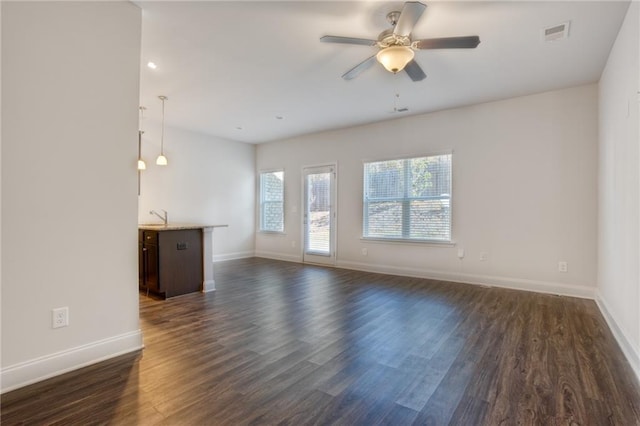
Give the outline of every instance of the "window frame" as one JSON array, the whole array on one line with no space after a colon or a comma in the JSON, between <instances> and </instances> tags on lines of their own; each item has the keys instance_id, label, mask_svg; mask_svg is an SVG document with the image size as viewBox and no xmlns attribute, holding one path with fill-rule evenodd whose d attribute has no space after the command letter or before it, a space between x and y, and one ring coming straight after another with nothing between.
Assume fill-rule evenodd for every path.
<instances>
[{"instance_id":1,"label":"window frame","mask_svg":"<svg viewBox=\"0 0 640 426\"><path fill-rule=\"evenodd\" d=\"M284 168L278 168L276 169L270 169L260 170L258 174L258 189L259 187L258 196L258 233L275 234L284 234L285 232L285 183L285 172ZM269 201L265 202L263 198L263 175L273 174L276 173L282 173L282 194L281 201ZM282 229L280 230L264 229L264 209L265 203L277 203L280 202L282 205L282 209L281 213L282 217Z\"/></svg>"},{"instance_id":2,"label":"window frame","mask_svg":"<svg viewBox=\"0 0 640 426\"><path fill-rule=\"evenodd\" d=\"M406 155L394 157L388 157L362 160L362 199L362 215L361 240L369 242L395 243L404 244L415 244L439 246L454 246L455 242L453 236L453 188L454 184L453 179L454 159L453 150L432 152L424 154ZM404 161L421 158L449 155L450 159L449 182L450 182L449 195L449 239L409 238L404 236L409 234L409 227L405 228L404 224L411 222L405 220L404 216L411 214L410 205L412 201L423 200L446 199L446 197L438 196L433 196L413 197L407 196L409 185L406 185L406 179L409 177L407 167L404 168L405 175L404 180L404 197L396 197L380 198L375 200L376 202L383 201L398 202L402 204L402 233L403 237L389 237L369 236L365 235L368 221L367 207L371 203L365 199L365 193L367 185L368 175L365 174L367 164L371 163L397 161Z\"/></svg>"}]
</instances>

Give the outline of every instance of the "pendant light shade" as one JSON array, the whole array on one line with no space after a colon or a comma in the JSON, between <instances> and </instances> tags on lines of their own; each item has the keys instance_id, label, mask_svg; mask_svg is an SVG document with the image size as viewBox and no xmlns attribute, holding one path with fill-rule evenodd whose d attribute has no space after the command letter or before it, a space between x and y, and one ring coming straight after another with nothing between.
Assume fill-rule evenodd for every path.
<instances>
[{"instance_id":1,"label":"pendant light shade","mask_svg":"<svg viewBox=\"0 0 640 426\"><path fill-rule=\"evenodd\" d=\"M165 102L168 98L165 96L160 96L158 97L162 102L162 117L161 140L161 152L159 156L158 156L156 160L156 164L162 166L166 166L168 163L167 159L164 155L163 149L164 143L164 126L165 106Z\"/></svg>"},{"instance_id":2,"label":"pendant light shade","mask_svg":"<svg viewBox=\"0 0 640 426\"><path fill-rule=\"evenodd\" d=\"M409 46L392 45L379 51L375 58L389 71L393 73L396 73L403 70L406 65L414 58L415 53Z\"/></svg>"},{"instance_id":3,"label":"pendant light shade","mask_svg":"<svg viewBox=\"0 0 640 426\"><path fill-rule=\"evenodd\" d=\"M163 154L161 154L157 157L156 162L157 165L165 166L168 164L167 159Z\"/></svg>"},{"instance_id":4,"label":"pendant light shade","mask_svg":"<svg viewBox=\"0 0 640 426\"><path fill-rule=\"evenodd\" d=\"M143 122L143 115L144 111L146 108L142 106L139 107L140 113L140 125L138 141L138 155L137 168L140 172L140 170L145 170L146 168L146 164L141 155L141 140L142 134L145 132L142 130Z\"/></svg>"}]
</instances>

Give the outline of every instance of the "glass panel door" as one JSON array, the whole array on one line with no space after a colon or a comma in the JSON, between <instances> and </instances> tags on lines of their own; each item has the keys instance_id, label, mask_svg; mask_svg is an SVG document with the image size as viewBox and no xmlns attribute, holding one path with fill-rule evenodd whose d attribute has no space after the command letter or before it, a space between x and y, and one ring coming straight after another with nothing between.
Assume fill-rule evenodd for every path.
<instances>
[{"instance_id":1,"label":"glass panel door","mask_svg":"<svg viewBox=\"0 0 640 426\"><path fill-rule=\"evenodd\" d=\"M304 198L305 202L303 219L304 223L304 262L335 265L335 181L336 179L335 166L322 166L304 169Z\"/></svg>"}]
</instances>

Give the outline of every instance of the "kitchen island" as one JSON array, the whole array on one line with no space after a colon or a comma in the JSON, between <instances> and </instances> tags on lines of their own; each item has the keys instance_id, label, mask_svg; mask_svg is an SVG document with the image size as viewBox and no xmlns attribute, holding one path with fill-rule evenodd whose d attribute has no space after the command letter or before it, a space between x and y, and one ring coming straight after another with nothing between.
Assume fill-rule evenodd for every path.
<instances>
[{"instance_id":1,"label":"kitchen island","mask_svg":"<svg viewBox=\"0 0 640 426\"><path fill-rule=\"evenodd\" d=\"M229 225L208 225L185 223L171 223L166 225L162 224L142 224L138 226L139 254L139 289L147 293L151 293L163 298L171 297L200 291L204 292L215 291L215 286L213 260L213 232L215 228L225 227Z\"/></svg>"}]
</instances>

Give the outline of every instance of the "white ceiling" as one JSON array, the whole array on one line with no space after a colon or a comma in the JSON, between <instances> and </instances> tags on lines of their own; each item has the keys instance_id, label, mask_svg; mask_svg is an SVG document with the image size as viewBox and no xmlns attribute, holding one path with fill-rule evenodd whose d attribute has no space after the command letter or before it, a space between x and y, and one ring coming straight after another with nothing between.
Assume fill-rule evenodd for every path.
<instances>
[{"instance_id":1,"label":"white ceiling","mask_svg":"<svg viewBox=\"0 0 640 426\"><path fill-rule=\"evenodd\" d=\"M248 2L160 2L136 2L143 10L141 74L141 104L148 108L147 117L159 120L161 107L157 95L167 95L166 121L168 125L238 141L261 143L313 132L350 126L594 82L599 78L629 3L608 1L528 2L441 1L425 3L428 7L413 31L413 39L455 36L478 35L482 41L477 49L460 49L417 51L415 59L428 75L422 82L412 82L404 72L393 75L377 64L352 81L342 80L342 74L377 51L375 47L321 43L318 39L324 35L338 35L373 39L388 26L385 17L388 12L402 9L403 2L268 1ZM569 39L551 43L542 41L541 29L571 20ZM408 107L409 112L392 114L396 92L400 95L397 107ZM151 70L145 64L154 61L159 68Z\"/></svg>"}]
</instances>

